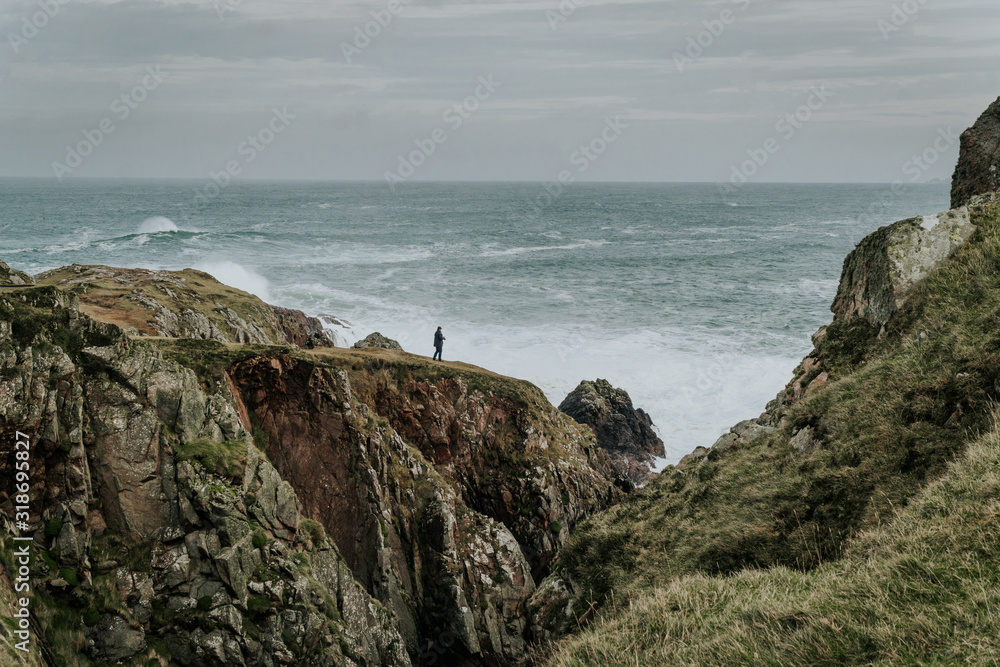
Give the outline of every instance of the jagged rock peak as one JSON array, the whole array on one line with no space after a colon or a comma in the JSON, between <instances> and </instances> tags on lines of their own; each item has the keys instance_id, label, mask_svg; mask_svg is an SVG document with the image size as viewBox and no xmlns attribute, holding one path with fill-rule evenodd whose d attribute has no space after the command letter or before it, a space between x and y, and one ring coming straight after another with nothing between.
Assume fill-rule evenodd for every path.
<instances>
[{"instance_id":1,"label":"jagged rock peak","mask_svg":"<svg viewBox=\"0 0 1000 667\"><path fill-rule=\"evenodd\" d=\"M961 135L959 160L953 175L951 194L951 207L956 208L969 204L974 196L1000 190L1000 97L979 117L976 122Z\"/></svg>"},{"instance_id":2,"label":"jagged rock peak","mask_svg":"<svg viewBox=\"0 0 1000 667\"><path fill-rule=\"evenodd\" d=\"M606 380L598 378L595 382L583 381L559 404L559 409L579 423L589 425L594 432L599 446L607 452L618 474L629 479L634 484L642 484L650 474L650 464L655 457L665 456L664 444L654 431L651 417L641 409L635 409L626 390L614 387Z\"/></svg>"}]
</instances>

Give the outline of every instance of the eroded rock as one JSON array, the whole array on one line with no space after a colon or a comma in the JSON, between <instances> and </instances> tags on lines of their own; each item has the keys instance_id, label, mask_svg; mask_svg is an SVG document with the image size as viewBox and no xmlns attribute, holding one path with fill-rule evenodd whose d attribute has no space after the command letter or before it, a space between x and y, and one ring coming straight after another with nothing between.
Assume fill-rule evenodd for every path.
<instances>
[{"instance_id":1,"label":"eroded rock","mask_svg":"<svg viewBox=\"0 0 1000 667\"><path fill-rule=\"evenodd\" d=\"M952 178L951 201L952 209L969 205L974 196L1000 190L1000 97L960 136L960 153L957 165Z\"/></svg>"},{"instance_id":2,"label":"eroded rock","mask_svg":"<svg viewBox=\"0 0 1000 667\"><path fill-rule=\"evenodd\" d=\"M352 347L356 349L377 348L402 351L402 346L396 341L386 337L378 332L374 332L363 339L356 342Z\"/></svg>"},{"instance_id":3,"label":"eroded rock","mask_svg":"<svg viewBox=\"0 0 1000 667\"><path fill-rule=\"evenodd\" d=\"M845 261L836 297L831 308L837 319L863 317L876 328L883 327L903 304L915 285L932 271L957 248L970 238L975 229L970 220L968 209L963 207L938 214L901 221L882 228L864 238L848 256Z\"/></svg>"},{"instance_id":4,"label":"eroded rock","mask_svg":"<svg viewBox=\"0 0 1000 667\"><path fill-rule=\"evenodd\" d=\"M644 483L650 474L650 466L654 458L665 456L664 442L656 435L651 418L641 409L634 408L631 399L625 390L613 387L607 380L599 379L593 382L584 381L565 398L558 408L579 423L590 426L596 435L597 443L609 456L617 473L637 485Z\"/></svg>"}]
</instances>

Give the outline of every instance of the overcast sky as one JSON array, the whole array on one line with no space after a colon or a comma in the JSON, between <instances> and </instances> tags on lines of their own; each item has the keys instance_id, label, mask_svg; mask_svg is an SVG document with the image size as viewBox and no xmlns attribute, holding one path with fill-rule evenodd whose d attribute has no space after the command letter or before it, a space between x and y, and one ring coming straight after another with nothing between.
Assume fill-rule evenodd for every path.
<instances>
[{"instance_id":1,"label":"overcast sky","mask_svg":"<svg viewBox=\"0 0 1000 667\"><path fill-rule=\"evenodd\" d=\"M958 151L942 137L966 128L1000 93L1000 4L995 0L718 0L612 0L412 1L176 0L0 0L0 176L54 176L54 162L70 165L67 148L100 141L64 177L205 177L235 163L241 179L382 179L422 145L435 147L432 155L416 155L413 179L554 180L565 169L578 180L723 181L755 154L762 166L744 169L751 181L890 181L949 177ZM915 170L910 158L942 149L941 157ZM778 125L784 115L799 111L799 121ZM581 145L604 153L581 158ZM262 151L242 143L255 134ZM465 99L466 111L445 113Z\"/></svg>"}]
</instances>

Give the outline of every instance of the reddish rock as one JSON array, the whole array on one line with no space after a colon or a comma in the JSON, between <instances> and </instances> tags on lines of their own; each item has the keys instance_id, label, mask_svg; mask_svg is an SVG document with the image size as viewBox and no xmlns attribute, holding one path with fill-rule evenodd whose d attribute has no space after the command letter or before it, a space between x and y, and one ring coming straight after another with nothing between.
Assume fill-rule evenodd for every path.
<instances>
[{"instance_id":1,"label":"reddish rock","mask_svg":"<svg viewBox=\"0 0 1000 667\"><path fill-rule=\"evenodd\" d=\"M952 209L968 205L974 196L1000 190L1000 97L960 137L960 150L959 159L952 178L951 201Z\"/></svg>"}]
</instances>

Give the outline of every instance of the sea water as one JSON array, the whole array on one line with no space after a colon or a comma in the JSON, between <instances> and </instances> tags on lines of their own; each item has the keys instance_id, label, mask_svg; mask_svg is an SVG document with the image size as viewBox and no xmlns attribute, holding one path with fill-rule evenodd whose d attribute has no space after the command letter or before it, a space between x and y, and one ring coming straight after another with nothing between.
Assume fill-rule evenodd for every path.
<instances>
[{"instance_id":1,"label":"sea water","mask_svg":"<svg viewBox=\"0 0 1000 667\"><path fill-rule=\"evenodd\" d=\"M674 462L698 445L709 445L738 420L756 417L790 378L794 367L811 348L810 335L828 321L844 257L865 234L894 220L946 210L947 185L799 185L748 184L723 190L712 184L574 184L554 197L533 183L407 183L391 191L382 183L235 183L205 196L204 184L178 181L65 181L0 179L0 259L31 274L73 263L166 269L198 268L272 303L346 321L331 325L348 344L376 330L399 341L406 351L431 356L434 329L443 326L445 360L460 360L536 383L556 406L582 379L605 378L629 392L635 404L649 412L667 446L666 462Z\"/></svg>"}]
</instances>

